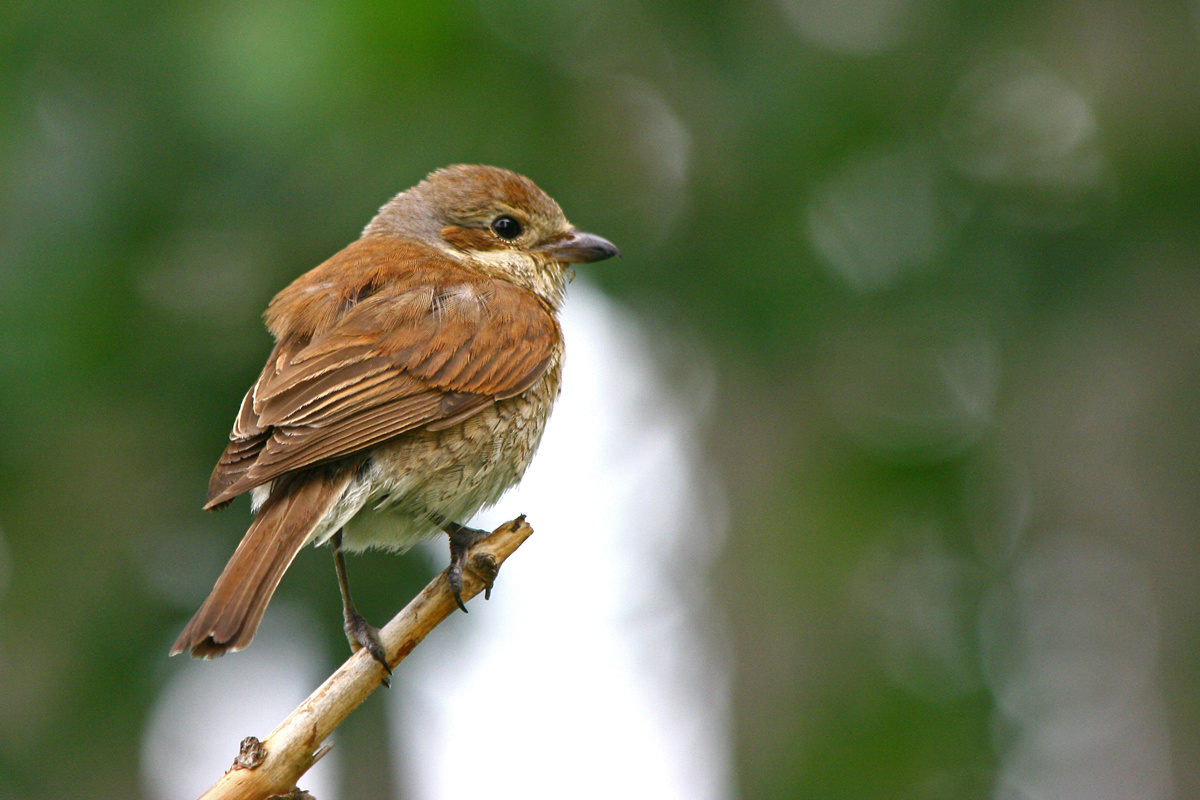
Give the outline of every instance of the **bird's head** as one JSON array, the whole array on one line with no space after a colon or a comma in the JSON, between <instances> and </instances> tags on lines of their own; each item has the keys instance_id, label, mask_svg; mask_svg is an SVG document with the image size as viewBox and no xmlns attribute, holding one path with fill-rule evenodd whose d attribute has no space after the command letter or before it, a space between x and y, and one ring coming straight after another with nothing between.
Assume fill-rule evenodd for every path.
<instances>
[{"instance_id":1,"label":"bird's head","mask_svg":"<svg viewBox=\"0 0 1200 800\"><path fill-rule=\"evenodd\" d=\"M425 180L387 203L364 231L364 235L395 235L409 237L436 248L486 274L507 280L532 290L557 308L561 302L570 264L596 262L619 254L617 248L601 236L578 230L569 223L558 204L528 178L500 168L478 165L453 165L430 173Z\"/></svg>"}]
</instances>

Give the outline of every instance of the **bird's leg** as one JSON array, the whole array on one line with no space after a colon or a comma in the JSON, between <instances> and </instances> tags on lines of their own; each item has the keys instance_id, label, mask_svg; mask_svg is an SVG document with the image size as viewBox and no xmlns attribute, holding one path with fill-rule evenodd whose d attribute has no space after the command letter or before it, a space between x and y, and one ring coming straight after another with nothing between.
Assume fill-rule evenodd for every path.
<instances>
[{"instance_id":1,"label":"bird's leg","mask_svg":"<svg viewBox=\"0 0 1200 800\"><path fill-rule=\"evenodd\" d=\"M343 603L344 629L353 653L365 647L374 659L382 665L390 677L392 671L387 662L385 651L379 638L378 629L370 625L356 609L351 598L344 555L342 548L342 533L340 529L331 539L336 571ZM383 684L390 687L390 680L385 676Z\"/></svg>"},{"instance_id":2,"label":"bird's leg","mask_svg":"<svg viewBox=\"0 0 1200 800\"><path fill-rule=\"evenodd\" d=\"M463 571L469 549L492 534L487 531L465 526L440 518L436 522L448 534L450 545L450 565L447 572L447 579L451 590L457 604L464 612L468 612L461 596L463 585ZM490 599L491 582L485 588L485 599Z\"/></svg>"}]
</instances>

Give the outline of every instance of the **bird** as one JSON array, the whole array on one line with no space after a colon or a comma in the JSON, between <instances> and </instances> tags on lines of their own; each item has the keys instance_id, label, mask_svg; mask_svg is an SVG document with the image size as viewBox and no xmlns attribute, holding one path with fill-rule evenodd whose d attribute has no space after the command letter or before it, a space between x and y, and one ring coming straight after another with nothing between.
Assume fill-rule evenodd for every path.
<instances>
[{"instance_id":1,"label":"bird","mask_svg":"<svg viewBox=\"0 0 1200 800\"><path fill-rule=\"evenodd\" d=\"M450 587L461 609L462 573L468 548L488 534L465 524L520 480L535 452L561 386L565 342L558 317L574 266L620 255L611 241L571 226L558 204L527 177L496 167L460 163L439 169L385 203L356 240L287 286L271 300L263 316L275 342L262 371L242 401L225 448L210 478L205 509L222 509L243 493L250 492L254 519L206 599L175 640L170 653L210 659L248 646L285 571L303 546L331 544L343 606L343 626L353 652L364 648L390 672L377 632L352 604L344 554L377 547L400 552L441 531L450 536Z\"/></svg>"}]
</instances>

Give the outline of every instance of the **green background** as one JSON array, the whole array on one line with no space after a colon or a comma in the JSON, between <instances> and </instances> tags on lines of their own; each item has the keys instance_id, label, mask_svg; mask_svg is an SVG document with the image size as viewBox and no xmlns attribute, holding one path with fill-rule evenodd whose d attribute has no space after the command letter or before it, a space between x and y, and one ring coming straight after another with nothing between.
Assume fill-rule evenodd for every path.
<instances>
[{"instance_id":1,"label":"green background","mask_svg":"<svg viewBox=\"0 0 1200 800\"><path fill-rule=\"evenodd\" d=\"M1200 5L1180 2L588 2L441 2L437 3L6 3L0 14L0 705L0 798L137 797L140 728L171 666L163 652L246 524L245 512L201 515L203 489L238 402L269 349L258 315L276 290L353 239L381 202L447 162L492 162L534 177L579 225L618 242L625 257L586 275L642 319L692 344L714 364L718 396L707 421L704 456L725 482L730 530L714 575L733 665L734 782L742 798L945 798L998 796L1025 733L1069 695L1078 709L1118 696L1152 706L1163 767L1127 796L1200 796L1199 553L1200 337ZM363 606L385 610L426 576L420 559L362 559ZM335 592L315 597L332 641L341 636ZM295 572L330 581L325 555L298 560ZM1069 648L1074 672L1056 673L1041 646Z\"/></svg>"}]
</instances>

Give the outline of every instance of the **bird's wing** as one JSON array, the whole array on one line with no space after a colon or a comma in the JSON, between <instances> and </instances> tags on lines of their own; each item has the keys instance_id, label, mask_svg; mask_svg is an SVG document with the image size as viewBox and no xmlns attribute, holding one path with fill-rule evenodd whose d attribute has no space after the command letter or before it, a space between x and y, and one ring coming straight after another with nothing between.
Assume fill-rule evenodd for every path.
<instances>
[{"instance_id":1,"label":"bird's wing","mask_svg":"<svg viewBox=\"0 0 1200 800\"><path fill-rule=\"evenodd\" d=\"M508 282L480 276L429 250L415 258L411 252L384 275L376 271L329 288L329 261L285 290L272 304L273 310L287 292L326 293L306 312L289 320L267 312L279 340L258 380L244 398L227 447L211 477L206 507L214 508L285 473L342 457L417 428L447 426L528 388L544 374L562 338L556 318L535 295Z\"/></svg>"}]
</instances>

